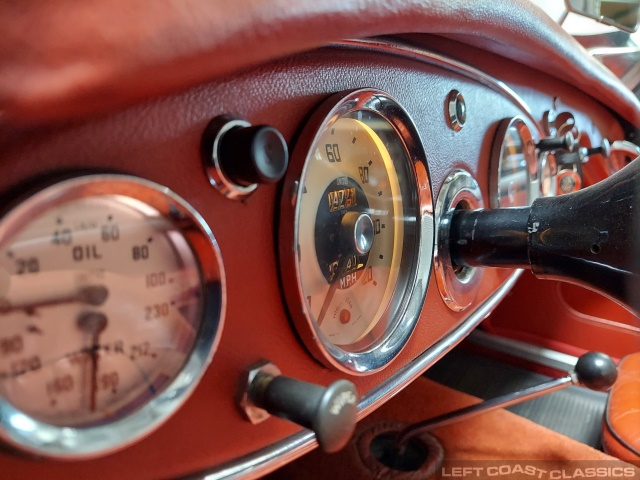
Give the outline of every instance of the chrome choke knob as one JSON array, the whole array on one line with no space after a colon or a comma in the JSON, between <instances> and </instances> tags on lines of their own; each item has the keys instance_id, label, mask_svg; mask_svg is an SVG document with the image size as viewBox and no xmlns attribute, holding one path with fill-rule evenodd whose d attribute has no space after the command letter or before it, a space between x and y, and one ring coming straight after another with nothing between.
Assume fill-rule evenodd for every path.
<instances>
[{"instance_id":1,"label":"chrome choke knob","mask_svg":"<svg viewBox=\"0 0 640 480\"><path fill-rule=\"evenodd\" d=\"M204 131L201 144L201 150L204 168L212 186L230 199L241 200L253 193L260 184L275 184L285 175L289 157L287 143L282 135L276 128L266 125L254 126L244 119L230 115L221 115L213 119Z\"/></svg>"}]
</instances>

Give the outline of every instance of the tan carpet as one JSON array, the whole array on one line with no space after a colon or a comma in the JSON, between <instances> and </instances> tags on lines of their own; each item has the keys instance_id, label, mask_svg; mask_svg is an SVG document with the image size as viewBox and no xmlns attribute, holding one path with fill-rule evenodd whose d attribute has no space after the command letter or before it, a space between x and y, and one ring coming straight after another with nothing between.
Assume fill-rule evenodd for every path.
<instances>
[{"instance_id":1,"label":"tan carpet","mask_svg":"<svg viewBox=\"0 0 640 480\"><path fill-rule=\"evenodd\" d=\"M440 440L445 452L445 463L436 470L436 478L499 479L551 479L566 480L570 478L640 478L640 470L632 466L505 410L498 410L434 430L433 434ZM456 391L424 378L419 378L384 406L362 421L349 445L336 454L325 454L317 450L267 476L272 480L292 479L311 480L372 479L376 478L411 479L426 478L424 473L396 473L385 468L369 469L363 462L363 455L358 452L358 439L375 423L387 421L412 423L481 401L476 398Z\"/></svg>"}]
</instances>

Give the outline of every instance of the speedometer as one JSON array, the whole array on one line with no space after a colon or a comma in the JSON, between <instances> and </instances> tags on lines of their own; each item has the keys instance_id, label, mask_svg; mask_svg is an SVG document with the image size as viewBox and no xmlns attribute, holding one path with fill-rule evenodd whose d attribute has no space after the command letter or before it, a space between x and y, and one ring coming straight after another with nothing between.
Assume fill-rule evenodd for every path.
<instances>
[{"instance_id":1,"label":"speedometer","mask_svg":"<svg viewBox=\"0 0 640 480\"><path fill-rule=\"evenodd\" d=\"M378 370L394 358L406 342L418 319L427 285L433 245L433 222L431 195L425 159L418 135L406 112L385 93L373 90L362 90L328 100L311 121L295 150L288 180L293 190L293 198L284 198L281 228L281 257L285 275L290 271L296 280L284 277L293 320L311 352L326 364L350 373L363 374Z\"/></svg>"},{"instance_id":2,"label":"speedometer","mask_svg":"<svg viewBox=\"0 0 640 480\"><path fill-rule=\"evenodd\" d=\"M41 190L9 211L0 222L0 433L9 442L23 449L50 456L75 457L104 453L127 444L153 429L185 400L210 359L220 331L223 306L222 269L216 244L206 224L184 201L158 185L131 177L116 175L91 175L64 181Z\"/></svg>"}]
</instances>

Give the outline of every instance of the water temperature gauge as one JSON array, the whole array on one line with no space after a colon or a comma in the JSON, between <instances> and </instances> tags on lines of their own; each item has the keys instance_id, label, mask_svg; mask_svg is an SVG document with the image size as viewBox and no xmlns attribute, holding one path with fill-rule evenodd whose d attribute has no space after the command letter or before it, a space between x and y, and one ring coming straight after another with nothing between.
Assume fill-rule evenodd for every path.
<instances>
[{"instance_id":1,"label":"water temperature gauge","mask_svg":"<svg viewBox=\"0 0 640 480\"><path fill-rule=\"evenodd\" d=\"M293 320L311 352L328 365L353 374L371 373L385 366L404 346L418 319L428 282L433 244L433 219L431 194L424 152L415 128L405 111L388 94L368 89L332 98L312 118L294 152L288 180L294 193L293 203L290 198L283 199L281 225L281 261L283 265L284 285Z\"/></svg>"},{"instance_id":2,"label":"water temperature gauge","mask_svg":"<svg viewBox=\"0 0 640 480\"><path fill-rule=\"evenodd\" d=\"M0 435L14 446L46 456L79 457L101 454L126 445L159 425L185 400L211 358L220 331L223 309L223 284L221 260L213 236L198 214L179 198L161 186L125 175L90 175L61 182L37 192L4 215L0 223Z\"/></svg>"}]
</instances>

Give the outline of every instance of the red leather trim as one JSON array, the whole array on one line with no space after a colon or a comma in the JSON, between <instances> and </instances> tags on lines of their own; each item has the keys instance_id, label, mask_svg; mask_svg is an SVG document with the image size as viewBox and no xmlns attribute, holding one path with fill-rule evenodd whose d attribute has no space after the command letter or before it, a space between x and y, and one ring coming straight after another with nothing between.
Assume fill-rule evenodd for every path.
<instances>
[{"instance_id":1,"label":"red leather trim","mask_svg":"<svg viewBox=\"0 0 640 480\"><path fill-rule=\"evenodd\" d=\"M236 0L232 2L212 2L208 0L185 0L178 2L150 2L146 0L85 0L81 2L70 0L24 1L0 3L0 30L3 36L3 47L0 51L0 107L6 117L32 122L61 119L109 110L159 94L184 89L238 69L316 47L337 39L407 33L429 33L448 36L466 44L481 47L570 83L597 99L634 125L640 124L640 103L613 74L586 53L580 45L529 0L480 1L456 0L364 0Z\"/></svg>"},{"instance_id":2,"label":"red leather trim","mask_svg":"<svg viewBox=\"0 0 640 480\"><path fill-rule=\"evenodd\" d=\"M624 460L640 460L640 351L624 358L618 366L619 376L609 395L604 421L603 438L603 446L607 452Z\"/></svg>"},{"instance_id":3,"label":"red leather trim","mask_svg":"<svg viewBox=\"0 0 640 480\"><path fill-rule=\"evenodd\" d=\"M574 355L579 355L589 350L602 351L618 359L640 350L640 337L637 330L637 321L627 323L628 316L621 317L612 309L605 305L612 301L594 293L583 290L584 302L582 311L577 311L565 300L560 282L536 279L530 272L525 272L512 291L483 324L487 331L500 335L545 346ZM597 305L604 304L592 310L591 303ZM600 317L607 311L610 316Z\"/></svg>"},{"instance_id":4,"label":"red leather trim","mask_svg":"<svg viewBox=\"0 0 640 480\"><path fill-rule=\"evenodd\" d=\"M291 325L281 295L274 222L283 192L275 185L263 185L244 202L232 202L213 190L203 170L200 152L201 135L212 116L231 112L257 125L265 123L277 127L289 144L297 148L299 133L308 118L326 98L339 91L372 86L390 93L419 123L433 188L439 188L452 167L464 168L476 176L486 196L488 165L496 123L517 111L507 98L469 79L426 64L372 52L325 49L283 60L213 82L183 94L169 97L89 121L47 126L7 128L0 137L0 190L8 200L25 191L16 187L38 175L54 180L57 172L85 170L115 170L159 182L187 200L202 216L214 234L223 256L227 286L227 309L223 334L213 361L191 397L164 425L145 439L115 454L90 460L68 462L31 458L0 450L0 478L45 478L49 480L84 478L103 480L129 478L174 478L215 467L265 448L299 431L300 427L275 417L255 426L243 419L233 401L243 369L261 359L271 360L288 376L324 385L348 376L320 365L304 348ZM351 378L361 396L401 369L458 325L469 312L455 313L444 305L432 275L421 319L404 351L385 369L372 375ZM554 79L538 79L537 92L528 102L539 118L555 93L571 104L577 119L594 118L595 124L617 126L609 113L600 105ZM459 135L453 136L442 107L448 93L455 88L464 93L473 119ZM484 300L510 275L508 270L485 271L476 301ZM514 84L520 85L535 75L523 68ZM619 138L619 130L610 138Z\"/></svg>"},{"instance_id":5,"label":"red leather trim","mask_svg":"<svg viewBox=\"0 0 640 480\"><path fill-rule=\"evenodd\" d=\"M213 362L191 398L168 422L147 438L121 452L93 460L66 462L32 458L0 451L0 477L66 479L174 478L213 467L256 451L299 431L298 427L276 417L256 426L242 419L233 401L242 369L263 357L273 361L289 376L325 385L345 376L321 366L303 348L292 329L280 295L274 224L281 193L276 185L262 186L244 203L230 201L213 191L202 169L199 146L202 132L212 116L232 112L256 124L267 123L279 128L290 145L295 145L302 126L318 105L334 92L370 86L387 91L408 110L417 123L427 155L434 196L451 168L463 168L476 175L486 197L488 166L496 125L505 117L521 113L507 98L467 78L423 63L373 52L321 49L220 79L180 95L172 96L89 121L32 127L10 126L0 136L0 188L7 200L22 192L15 187L40 176L54 179L56 173L82 169L115 170L143 177L167 186L192 204L209 224L223 253L228 290L225 330ZM562 107L574 112L579 128L597 142L604 136L618 140L623 133L608 110L567 83L542 75L527 67L513 68L512 62L440 37L441 47L464 48L464 55L474 54L486 70L522 92L536 119L541 117L556 95L562 98ZM371 376L352 378L362 395L399 370L457 325L466 313L455 313L444 306L432 277L421 319L405 350L386 369ZM454 87L465 95L471 121L456 135L447 125L442 102ZM484 272L477 301L485 299L508 274L507 270L497 269Z\"/></svg>"}]
</instances>

